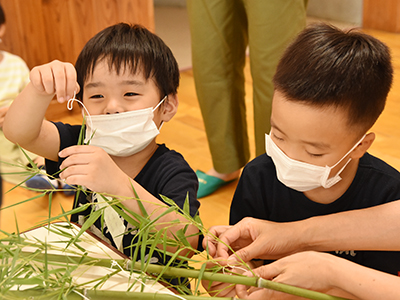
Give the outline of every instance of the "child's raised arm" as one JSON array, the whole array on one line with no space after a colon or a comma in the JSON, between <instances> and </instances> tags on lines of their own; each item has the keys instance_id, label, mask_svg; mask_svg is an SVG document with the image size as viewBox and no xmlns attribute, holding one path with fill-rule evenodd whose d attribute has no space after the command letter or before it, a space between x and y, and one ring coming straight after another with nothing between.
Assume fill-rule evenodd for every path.
<instances>
[{"instance_id":1,"label":"child's raised arm","mask_svg":"<svg viewBox=\"0 0 400 300\"><path fill-rule=\"evenodd\" d=\"M54 124L48 121L44 120L45 113L52 99L56 95L59 102L63 102L73 96L75 91L79 90L76 73L74 66L69 63L64 63L56 60L49 63L33 68L30 74L30 82L24 90L19 94L10 107L5 118L3 129L5 136L11 141L30 151L49 159L54 160L58 160L58 155L60 142L58 131Z\"/></svg>"}]
</instances>

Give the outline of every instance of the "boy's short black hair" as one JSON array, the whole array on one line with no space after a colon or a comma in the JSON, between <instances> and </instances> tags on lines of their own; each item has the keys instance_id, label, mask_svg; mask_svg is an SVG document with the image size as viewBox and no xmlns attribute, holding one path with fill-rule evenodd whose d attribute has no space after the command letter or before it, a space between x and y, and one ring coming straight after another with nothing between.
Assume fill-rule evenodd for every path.
<instances>
[{"instance_id":1,"label":"boy's short black hair","mask_svg":"<svg viewBox=\"0 0 400 300\"><path fill-rule=\"evenodd\" d=\"M115 25L108 27L98 33L87 42L79 55L75 65L77 72L77 79L81 89L77 97L82 100L84 83L92 73L97 63L105 58L108 61L110 69L115 69L118 74L126 68L134 73L141 72L146 79L153 79L160 92L160 97L170 94L176 94L179 83L179 70L177 62L168 46L157 36L142 26L120 23Z\"/></svg>"},{"instance_id":2,"label":"boy's short black hair","mask_svg":"<svg viewBox=\"0 0 400 300\"><path fill-rule=\"evenodd\" d=\"M6 20L4 12L2 7L0 3L0 25L1 25L5 24Z\"/></svg>"},{"instance_id":3,"label":"boy's short black hair","mask_svg":"<svg viewBox=\"0 0 400 300\"><path fill-rule=\"evenodd\" d=\"M389 48L380 41L369 35L353 30L344 31L330 25L321 23L311 25L302 31L285 51L279 63L273 80L276 90L282 93L290 101L301 101L307 104L321 107L326 106L333 106L348 110L348 125L357 127L365 132L372 127L384 108L387 96L392 84L393 72Z\"/></svg>"}]
</instances>

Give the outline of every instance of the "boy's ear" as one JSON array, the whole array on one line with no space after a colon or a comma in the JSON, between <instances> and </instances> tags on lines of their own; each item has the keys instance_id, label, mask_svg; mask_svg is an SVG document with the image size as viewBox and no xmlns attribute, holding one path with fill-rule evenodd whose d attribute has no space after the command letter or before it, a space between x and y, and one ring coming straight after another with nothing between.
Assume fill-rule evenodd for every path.
<instances>
[{"instance_id":1,"label":"boy's ear","mask_svg":"<svg viewBox=\"0 0 400 300\"><path fill-rule=\"evenodd\" d=\"M164 122L168 122L176 113L178 108L179 103L178 96L175 94L169 94L167 97L167 98L162 106L163 111L161 116L161 120Z\"/></svg>"},{"instance_id":2,"label":"boy's ear","mask_svg":"<svg viewBox=\"0 0 400 300\"><path fill-rule=\"evenodd\" d=\"M375 133L371 132L367 134L366 135L365 137L354 150L351 154L350 157L353 159L358 159L362 157L367 151L370 147L375 139Z\"/></svg>"}]
</instances>

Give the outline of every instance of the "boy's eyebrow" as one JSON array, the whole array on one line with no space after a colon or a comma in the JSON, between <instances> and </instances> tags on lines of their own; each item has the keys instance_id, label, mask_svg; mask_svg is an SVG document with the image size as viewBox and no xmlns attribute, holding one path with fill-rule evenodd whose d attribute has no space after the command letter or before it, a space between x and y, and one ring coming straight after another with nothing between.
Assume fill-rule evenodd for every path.
<instances>
[{"instance_id":1,"label":"boy's eyebrow","mask_svg":"<svg viewBox=\"0 0 400 300\"><path fill-rule=\"evenodd\" d=\"M329 144L324 143L320 142L313 142L301 140L301 142L312 146L316 148L323 149L323 150L325 149L329 149L331 148Z\"/></svg>"},{"instance_id":2,"label":"boy's eyebrow","mask_svg":"<svg viewBox=\"0 0 400 300\"><path fill-rule=\"evenodd\" d=\"M145 82L138 80L125 80L123 81L119 84L124 85L136 85L141 86L145 84Z\"/></svg>"},{"instance_id":3,"label":"boy's eyebrow","mask_svg":"<svg viewBox=\"0 0 400 300\"><path fill-rule=\"evenodd\" d=\"M130 85L143 86L145 83L143 81L137 80L124 80L120 82L119 85ZM98 82L91 82L85 85L85 88L93 88L98 87L105 86L105 83L104 83L100 81Z\"/></svg>"},{"instance_id":4,"label":"boy's eyebrow","mask_svg":"<svg viewBox=\"0 0 400 300\"><path fill-rule=\"evenodd\" d=\"M303 143L312 146L316 148L322 149L323 150L332 148L329 146L331 145L321 142L313 142L302 140L300 141ZM283 134L285 133L271 120L270 122L271 126Z\"/></svg>"},{"instance_id":5,"label":"boy's eyebrow","mask_svg":"<svg viewBox=\"0 0 400 300\"><path fill-rule=\"evenodd\" d=\"M272 119L271 118L270 123L271 128L274 128L280 132L284 134L284 132L274 123Z\"/></svg>"},{"instance_id":6,"label":"boy's eyebrow","mask_svg":"<svg viewBox=\"0 0 400 300\"><path fill-rule=\"evenodd\" d=\"M104 86L104 84L100 82L91 82L85 85L85 89L90 88L96 88L94 87Z\"/></svg>"}]
</instances>

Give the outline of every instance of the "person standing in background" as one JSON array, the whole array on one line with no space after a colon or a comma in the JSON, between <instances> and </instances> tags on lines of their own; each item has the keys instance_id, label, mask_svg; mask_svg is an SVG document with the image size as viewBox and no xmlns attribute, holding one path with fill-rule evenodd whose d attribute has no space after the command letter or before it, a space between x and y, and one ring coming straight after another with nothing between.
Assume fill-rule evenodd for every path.
<instances>
[{"instance_id":1,"label":"person standing in background","mask_svg":"<svg viewBox=\"0 0 400 300\"><path fill-rule=\"evenodd\" d=\"M17 145L9 141L4 137L3 130L3 124L5 116L11 103L29 82L29 69L24 60L18 56L5 51L0 51L0 157L1 163L0 167L3 179L16 185L26 179L26 175L18 176L9 174L15 172L22 172L25 170L21 166L28 165L29 161ZM6 31L6 20L4 12L0 4L0 42ZM32 160L36 159L38 155L29 154Z\"/></svg>"},{"instance_id":2,"label":"person standing in background","mask_svg":"<svg viewBox=\"0 0 400 300\"><path fill-rule=\"evenodd\" d=\"M187 6L191 33L192 49L193 71L197 95L204 122L213 164L212 168L206 172L196 170L199 181L198 199L204 197L214 192L220 187L237 179L241 169L250 159L250 154L246 120L244 67L246 59L246 48L249 47L250 66L253 83L254 122L256 151L256 156L265 153L265 134L270 131L269 119L271 112L271 103L274 90L272 80L279 58L288 44L306 25L306 12L307 0L274 0L264 1L242 0L187 0Z\"/></svg>"},{"instance_id":3,"label":"person standing in background","mask_svg":"<svg viewBox=\"0 0 400 300\"><path fill-rule=\"evenodd\" d=\"M4 180L13 184L20 184L23 182L27 187L41 189L59 189L63 191L65 195L70 196L74 194L74 189L70 186L51 178L47 176L44 165L44 158L28 151L23 151L15 144L6 139L3 133L3 122L10 105L17 96L25 87L29 82L29 74L30 70L24 60L20 57L14 54L0 50L0 163L1 174ZM30 165L30 162L26 155L37 165L41 172L28 179L24 167ZM0 4L0 42L6 31L6 20L4 11Z\"/></svg>"}]
</instances>

